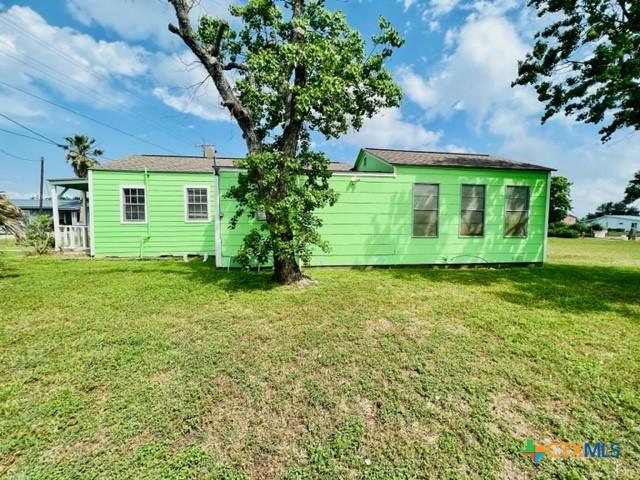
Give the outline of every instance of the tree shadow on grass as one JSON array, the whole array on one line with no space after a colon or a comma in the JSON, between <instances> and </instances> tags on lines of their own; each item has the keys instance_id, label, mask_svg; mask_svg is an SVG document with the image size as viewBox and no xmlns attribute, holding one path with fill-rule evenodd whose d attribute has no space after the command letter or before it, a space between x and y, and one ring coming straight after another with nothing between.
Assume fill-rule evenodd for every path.
<instances>
[{"instance_id":1,"label":"tree shadow on grass","mask_svg":"<svg viewBox=\"0 0 640 480\"><path fill-rule=\"evenodd\" d=\"M267 291L273 289L279 285L271 280L272 272L269 270L255 271L248 271L237 269L226 270L226 269L217 268L210 263L194 261L183 264L194 279L200 282L208 284L214 284L226 291L236 292L243 291Z\"/></svg>"},{"instance_id":2,"label":"tree shadow on grass","mask_svg":"<svg viewBox=\"0 0 640 480\"><path fill-rule=\"evenodd\" d=\"M187 275L195 281L206 284L214 285L222 290L229 292L267 291L277 286L271 279L271 271L258 272L254 271L249 272L235 269L229 271L217 268L210 262L204 262L196 260L185 262L177 260L136 260L133 264L128 260L125 266L118 260L109 260L109 264L102 263L99 267L91 269L91 276L128 275L149 275L149 273Z\"/></svg>"},{"instance_id":3,"label":"tree shadow on grass","mask_svg":"<svg viewBox=\"0 0 640 480\"><path fill-rule=\"evenodd\" d=\"M615 312L624 315L637 322L640 305L640 269L623 268L603 266L584 266L564 264L553 264L534 268L473 269L465 270L399 269L389 271L394 277L407 281L408 285L416 281L445 282L476 287L488 286L495 296L501 300L524 307L558 310L562 312L575 313Z\"/></svg>"}]
</instances>

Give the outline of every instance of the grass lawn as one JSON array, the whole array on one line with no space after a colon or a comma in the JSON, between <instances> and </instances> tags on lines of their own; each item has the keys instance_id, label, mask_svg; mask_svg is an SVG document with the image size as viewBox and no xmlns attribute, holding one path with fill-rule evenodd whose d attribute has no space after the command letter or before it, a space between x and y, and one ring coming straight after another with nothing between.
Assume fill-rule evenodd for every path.
<instances>
[{"instance_id":1,"label":"grass lawn","mask_svg":"<svg viewBox=\"0 0 640 480\"><path fill-rule=\"evenodd\" d=\"M0 256L0 477L15 479L365 478L370 479L437 478L563 478L640 478L640 241L551 240L549 264L542 268L487 270L379 269L370 270L311 269L317 284L304 287L272 287L266 274L226 273L201 262L94 260L26 257L13 251ZM526 439L620 442L621 459L543 460L537 467L519 454Z\"/></svg>"}]
</instances>

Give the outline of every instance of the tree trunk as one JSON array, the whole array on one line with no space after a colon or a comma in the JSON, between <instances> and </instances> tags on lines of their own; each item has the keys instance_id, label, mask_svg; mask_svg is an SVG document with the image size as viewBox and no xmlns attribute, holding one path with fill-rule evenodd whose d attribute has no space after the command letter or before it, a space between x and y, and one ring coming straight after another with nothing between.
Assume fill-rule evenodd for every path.
<instances>
[{"instance_id":1,"label":"tree trunk","mask_svg":"<svg viewBox=\"0 0 640 480\"><path fill-rule=\"evenodd\" d=\"M297 262L293 256L288 256L284 258L274 258L274 267L273 280L282 284L289 284L296 283L305 278Z\"/></svg>"}]
</instances>

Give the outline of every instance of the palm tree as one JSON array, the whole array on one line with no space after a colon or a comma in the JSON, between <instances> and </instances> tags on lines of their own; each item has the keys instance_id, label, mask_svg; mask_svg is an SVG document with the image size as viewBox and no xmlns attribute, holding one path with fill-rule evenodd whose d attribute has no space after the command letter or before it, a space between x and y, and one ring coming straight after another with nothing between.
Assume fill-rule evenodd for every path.
<instances>
[{"instance_id":1,"label":"palm tree","mask_svg":"<svg viewBox=\"0 0 640 480\"><path fill-rule=\"evenodd\" d=\"M22 237L23 227L23 221L24 219L22 211L18 208L4 195L0 195L0 227L4 227L7 232L12 234L17 238Z\"/></svg>"},{"instance_id":2,"label":"palm tree","mask_svg":"<svg viewBox=\"0 0 640 480\"><path fill-rule=\"evenodd\" d=\"M86 178L88 173L88 169L93 166L99 164L97 157L104 155L102 150L94 147L96 140L84 135L76 134L70 137L65 137L67 145L63 147L66 151L65 155L65 159L72 167L76 175L80 178Z\"/></svg>"}]
</instances>

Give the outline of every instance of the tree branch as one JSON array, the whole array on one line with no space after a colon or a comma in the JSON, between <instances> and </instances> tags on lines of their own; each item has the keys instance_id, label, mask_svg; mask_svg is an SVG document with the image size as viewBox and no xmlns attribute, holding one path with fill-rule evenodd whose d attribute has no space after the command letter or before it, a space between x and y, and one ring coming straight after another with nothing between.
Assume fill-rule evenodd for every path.
<instances>
[{"instance_id":1,"label":"tree branch","mask_svg":"<svg viewBox=\"0 0 640 480\"><path fill-rule=\"evenodd\" d=\"M196 40L189 18L190 4L185 0L167 0L174 8L178 22L178 26L169 23L168 28L170 32L180 37L204 66L215 85L222 99L222 103L230 112L242 130L244 138L250 153L262 151L262 145L256 133L252 115L248 108L242 104L235 94L231 85L224 74L225 70L219 59L219 53L225 29L229 26L221 22L212 50L208 51Z\"/></svg>"},{"instance_id":2,"label":"tree branch","mask_svg":"<svg viewBox=\"0 0 640 480\"><path fill-rule=\"evenodd\" d=\"M240 70L247 72L249 72L249 69L247 65L241 63L235 62L229 62L225 64L221 67L225 70L231 70L235 69Z\"/></svg>"}]
</instances>

